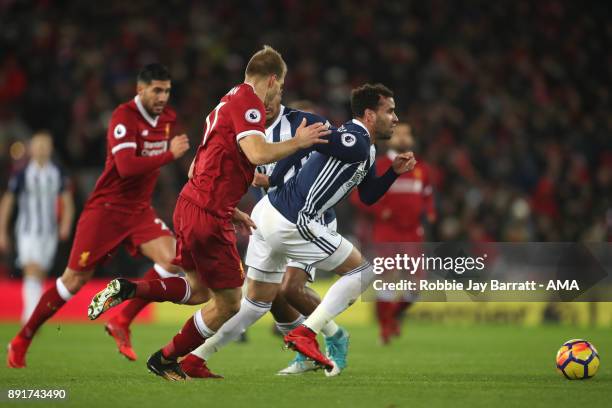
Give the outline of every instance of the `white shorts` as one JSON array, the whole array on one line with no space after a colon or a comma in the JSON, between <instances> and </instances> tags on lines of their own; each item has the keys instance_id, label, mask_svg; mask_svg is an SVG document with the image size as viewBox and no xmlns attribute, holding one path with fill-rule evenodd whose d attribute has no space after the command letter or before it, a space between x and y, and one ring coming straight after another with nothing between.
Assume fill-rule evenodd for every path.
<instances>
[{"instance_id":1,"label":"white shorts","mask_svg":"<svg viewBox=\"0 0 612 408\"><path fill-rule=\"evenodd\" d=\"M314 282L316 274L316 268L301 262L293 261L295 260L290 260L287 265L287 267L291 267L298 268L302 270L307 274L308 278L307 277L308 282ZM331 230L331 231L336 232L337 230L337 219L335 219L330 223L325 226Z\"/></svg>"},{"instance_id":2,"label":"white shorts","mask_svg":"<svg viewBox=\"0 0 612 408\"><path fill-rule=\"evenodd\" d=\"M33 235L17 234L17 266L21 268L29 264L37 264L45 271L49 270L52 266L58 243L57 236L53 235L54 236L44 235L46 236Z\"/></svg>"},{"instance_id":3,"label":"white shorts","mask_svg":"<svg viewBox=\"0 0 612 408\"><path fill-rule=\"evenodd\" d=\"M331 271L335 269L347 259L353 249L353 245L334 230L314 221L302 228L311 239L305 239L301 234L296 225L288 220L273 207L266 195L258 203L253 210L251 217L257 226L250 238L246 256L245 263L249 268L247 276L254 280L273 283L280 283L286 268L289 264L308 270L314 268Z\"/></svg>"}]
</instances>

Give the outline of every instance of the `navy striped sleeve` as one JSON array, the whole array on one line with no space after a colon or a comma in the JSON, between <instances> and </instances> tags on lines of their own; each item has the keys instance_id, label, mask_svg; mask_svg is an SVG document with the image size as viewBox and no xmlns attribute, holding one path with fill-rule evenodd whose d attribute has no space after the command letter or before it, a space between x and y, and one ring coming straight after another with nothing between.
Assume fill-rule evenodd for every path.
<instances>
[{"instance_id":1,"label":"navy striped sleeve","mask_svg":"<svg viewBox=\"0 0 612 408\"><path fill-rule=\"evenodd\" d=\"M372 205L375 203L386 193L398 176L390 165L388 169L381 177L376 177L376 162L374 162L363 181L362 181L358 187L359 197L362 202L367 205Z\"/></svg>"},{"instance_id":2,"label":"navy striped sleeve","mask_svg":"<svg viewBox=\"0 0 612 408\"><path fill-rule=\"evenodd\" d=\"M353 163L362 161L367 159L369 152L369 139L361 135L348 131L341 132L336 128L329 128L333 132L326 137L330 142L326 144L318 144L314 146L315 150L325 155L334 157L346 163Z\"/></svg>"}]
</instances>

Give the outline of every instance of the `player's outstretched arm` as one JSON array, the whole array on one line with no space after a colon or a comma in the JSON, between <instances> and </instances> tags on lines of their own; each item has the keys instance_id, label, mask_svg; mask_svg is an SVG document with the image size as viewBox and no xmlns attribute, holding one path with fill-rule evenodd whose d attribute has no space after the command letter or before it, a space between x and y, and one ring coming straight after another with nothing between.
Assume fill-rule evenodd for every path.
<instances>
[{"instance_id":1,"label":"player's outstretched arm","mask_svg":"<svg viewBox=\"0 0 612 408\"><path fill-rule=\"evenodd\" d=\"M412 152L400 154L396 157L391 165L385 173L379 177L375 177L375 166L371 166L370 170L358 188L360 200L367 205L371 205L375 203L386 193L398 176L412 170L416 164L416 160Z\"/></svg>"},{"instance_id":2,"label":"player's outstretched arm","mask_svg":"<svg viewBox=\"0 0 612 408\"><path fill-rule=\"evenodd\" d=\"M250 162L255 165L261 165L276 162L296 152L300 149L304 149L316 144L324 144L329 142L323 137L331 133L323 123L315 123L306 127L306 119L304 119L296 131L295 137L286 141L277 143L267 143L260 133L254 133L244 137L239 140L240 147L247 157Z\"/></svg>"},{"instance_id":3,"label":"player's outstretched arm","mask_svg":"<svg viewBox=\"0 0 612 408\"><path fill-rule=\"evenodd\" d=\"M170 146L169 151L157 156L148 156L144 157L136 156L135 151L135 147L122 149L115 153L115 160L120 177L129 177L147 173L183 156L189 148L189 141L187 136L183 134L173 138L170 142Z\"/></svg>"},{"instance_id":4,"label":"player's outstretched arm","mask_svg":"<svg viewBox=\"0 0 612 408\"><path fill-rule=\"evenodd\" d=\"M11 217L15 201L15 195L9 191L4 194L0 202L0 252L6 252L10 249L9 226L9 221Z\"/></svg>"}]
</instances>

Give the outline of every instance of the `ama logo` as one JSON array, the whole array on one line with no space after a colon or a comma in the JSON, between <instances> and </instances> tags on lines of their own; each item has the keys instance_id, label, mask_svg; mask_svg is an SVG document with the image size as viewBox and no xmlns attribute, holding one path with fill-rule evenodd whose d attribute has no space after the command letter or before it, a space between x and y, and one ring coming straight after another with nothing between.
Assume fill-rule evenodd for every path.
<instances>
[{"instance_id":1,"label":"ama logo","mask_svg":"<svg viewBox=\"0 0 612 408\"><path fill-rule=\"evenodd\" d=\"M250 123L258 123L261 119L261 114L259 110L257 109L250 109L246 111L245 116L245 120L249 122Z\"/></svg>"}]
</instances>

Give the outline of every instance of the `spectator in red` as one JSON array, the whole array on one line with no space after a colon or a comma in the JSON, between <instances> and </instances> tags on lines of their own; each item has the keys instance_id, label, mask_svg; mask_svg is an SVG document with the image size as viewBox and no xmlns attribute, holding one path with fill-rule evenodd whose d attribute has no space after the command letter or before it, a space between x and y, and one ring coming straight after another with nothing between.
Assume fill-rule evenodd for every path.
<instances>
[{"instance_id":1,"label":"spectator in red","mask_svg":"<svg viewBox=\"0 0 612 408\"><path fill-rule=\"evenodd\" d=\"M398 178L383 197L375 204L369 207L362 204L355 194L351 197L352 203L369 216L372 222L372 232L371 241L374 245L388 243L423 242L425 234L423 225L424 217L430 223L436 222L436 214L428 166L417 158L417 164L412 172L405 173ZM400 336L400 320L405 311L414 302L414 296L410 294L404 294L399 300L395 292L377 291L376 313L380 328L381 343L388 344L392 336ZM410 125L406 123L401 123L396 126L392 137L388 142L387 152L377 158L377 172L387 168L397 154L415 150L415 142Z\"/></svg>"}]
</instances>

